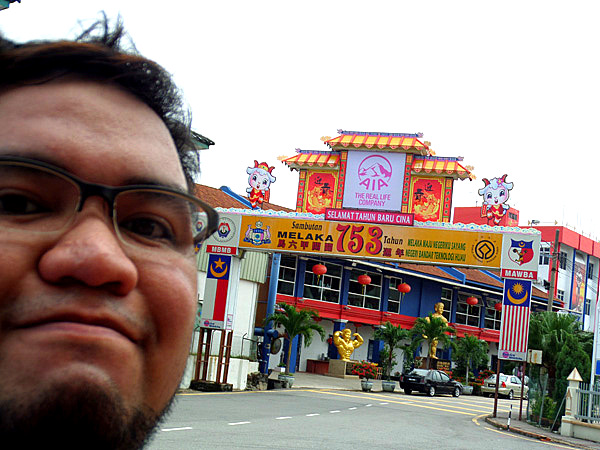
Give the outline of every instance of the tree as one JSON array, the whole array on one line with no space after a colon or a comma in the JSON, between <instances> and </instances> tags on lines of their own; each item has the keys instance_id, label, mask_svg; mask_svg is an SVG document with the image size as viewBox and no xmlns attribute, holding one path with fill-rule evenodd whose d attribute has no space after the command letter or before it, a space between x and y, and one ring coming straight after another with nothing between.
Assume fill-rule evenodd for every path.
<instances>
[{"instance_id":1,"label":"tree","mask_svg":"<svg viewBox=\"0 0 600 450\"><path fill-rule=\"evenodd\" d=\"M542 366L547 369L548 377L548 392L554 392L554 384L556 379L557 365L557 358L560 352L566 346L567 336L579 335L579 329L580 325L576 316L569 314L561 314L546 311L532 314L530 321L528 348L542 350Z\"/></svg>"},{"instance_id":2,"label":"tree","mask_svg":"<svg viewBox=\"0 0 600 450\"><path fill-rule=\"evenodd\" d=\"M386 361L383 364L385 368L385 375L388 381L390 378L390 374L395 356L395 351L399 346L401 341L409 339L411 334L408 330L402 329L399 325L395 326L391 322L387 321L381 328L375 329L374 338L378 340L382 340L386 346L386 351L382 353Z\"/></svg>"},{"instance_id":3,"label":"tree","mask_svg":"<svg viewBox=\"0 0 600 450\"><path fill-rule=\"evenodd\" d=\"M286 373L289 374L292 346L292 342L295 337L299 335L303 336L304 340L304 346L308 347L312 341L312 336L314 331L318 332L322 341L325 339L325 332L323 328L314 321L320 317L317 311L310 309L297 309L292 305L283 303L279 305L283 310L275 312L266 317L265 324L273 320L274 327L283 327L286 334L285 338L289 341L286 365Z\"/></svg>"},{"instance_id":4,"label":"tree","mask_svg":"<svg viewBox=\"0 0 600 450\"><path fill-rule=\"evenodd\" d=\"M565 344L556 357L556 362L557 366L555 386L553 398L556 403L560 406L568 385L567 378L575 366L584 380L590 380L591 360L591 353L586 352L582 343L579 338L579 333L565 336Z\"/></svg>"},{"instance_id":5,"label":"tree","mask_svg":"<svg viewBox=\"0 0 600 450\"><path fill-rule=\"evenodd\" d=\"M449 333L455 334L455 331L452 327L448 326L445 320L438 317L434 317L431 312L428 317L421 317L417 318L414 325L410 331L416 342L426 341L430 349L434 343L440 343L445 346L450 345L451 340L448 334ZM430 368L431 363L429 353L428 351L427 362L427 367Z\"/></svg>"},{"instance_id":6,"label":"tree","mask_svg":"<svg viewBox=\"0 0 600 450\"><path fill-rule=\"evenodd\" d=\"M488 346L487 342L478 339L473 335L465 334L464 338L459 338L456 343L452 343L455 350L454 355L459 366L465 366L466 370L466 376L465 385L468 385L469 377L469 373L472 368L477 368L488 363Z\"/></svg>"}]
</instances>

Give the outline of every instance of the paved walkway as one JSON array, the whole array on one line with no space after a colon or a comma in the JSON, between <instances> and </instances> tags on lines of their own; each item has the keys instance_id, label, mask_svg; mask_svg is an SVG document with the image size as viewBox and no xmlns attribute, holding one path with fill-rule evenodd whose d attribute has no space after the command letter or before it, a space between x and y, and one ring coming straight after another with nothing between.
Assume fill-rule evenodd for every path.
<instances>
[{"instance_id":1,"label":"paved walkway","mask_svg":"<svg viewBox=\"0 0 600 450\"><path fill-rule=\"evenodd\" d=\"M576 438L564 437L559 434L553 433L546 429L539 428L524 421L518 421L518 408L514 408L511 417L511 422L510 431L536 439L554 442L578 448L600 450L600 443L585 440ZM356 379L344 379L302 372L296 372L293 388L304 388L338 390L361 390L360 380ZM491 415L485 418L486 422L498 428L507 429L508 413L500 412L496 418L492 418ZM379 382L375 380L373 388L374 392L381 391L381 386ZM271 378L277 378L277 373L272 373ZM397 389L395 392L399 392L399 395L405 395Z\"/></svg>"}]
</instances>

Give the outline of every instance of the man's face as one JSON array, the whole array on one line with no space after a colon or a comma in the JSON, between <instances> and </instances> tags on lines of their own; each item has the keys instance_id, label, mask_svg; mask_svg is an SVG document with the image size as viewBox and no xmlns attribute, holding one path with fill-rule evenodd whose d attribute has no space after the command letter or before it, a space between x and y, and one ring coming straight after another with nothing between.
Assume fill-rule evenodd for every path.
<instances>
[{"instance_id":1,"label":"man's face","mask_svg":"<svg viewBox=\"0 0 600 450\"><path fill-rule=\"evenodd\" d=\"M343 334L344 339L348 340L349 339L351 338L351 330L347 329L344 329L342 334Z\"/></svg>"},{"instance_id":2,"label":"man's face","mask_svg":"<svg viewBox=\"0 0 600 450\"><path fill-rule=\"evenodd\" d=\"M195 261L185 256L154 257L123 244L116 235L104 201L96 196L88 199L72 224L61 233L39 234L0 230L0 399L0 404L16 404L25 410L46 392L56 391L75 395L88 387L122 401L127 420L137 409L157 417L169 403L177 388L186 362L196 306ZM18 155L44 160L67 170L86 181L116 186L152 182L186 188L186 182L173 142L165 125L153 111L134 97L116 87L85 81L72 80L12 89L0 94L0 154Z\"/></svg>"}]
</instances>

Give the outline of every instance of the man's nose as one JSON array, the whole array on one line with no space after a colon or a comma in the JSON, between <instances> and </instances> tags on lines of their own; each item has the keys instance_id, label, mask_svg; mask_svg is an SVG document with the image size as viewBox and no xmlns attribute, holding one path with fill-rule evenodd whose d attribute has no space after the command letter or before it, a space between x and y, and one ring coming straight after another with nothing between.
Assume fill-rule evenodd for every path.
<instances>
[{"instance_id":1,"label":"man's nose","mask_svg":"<svg viewBox=\"0 0 600 450\"><path fill-rule=\"evenodd\" d=\"M116 295L127 295L138 283L138 270L132 260L126 255L116 234L111 220L106 212L106 204L100 198L88 199L82 211L78 213L74 223L70 227L44 254L39 263L38 269L42 278L53 284L66 284L74 282L81 283L89 287L105 289Z\"/></svg>"}]
</instances>

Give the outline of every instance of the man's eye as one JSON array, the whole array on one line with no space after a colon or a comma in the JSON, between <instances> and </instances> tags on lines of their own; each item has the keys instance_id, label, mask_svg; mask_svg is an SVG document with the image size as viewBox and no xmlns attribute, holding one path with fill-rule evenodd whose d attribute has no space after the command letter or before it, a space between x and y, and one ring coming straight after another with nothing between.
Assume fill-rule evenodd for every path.
<instances>
[{"instance_id":1,"label":"man's eye","mask_svg":"<svg viewBox=\"0 0 600 450\"><path fill-rule=\"evenodd\" d=\"M119 228L143 238L155 241L167 241L170 243L174 243L175 239L174 234L167 225L153 218L141 217L133 218L119 224Z\"/></svg>"},{"instance_id":2,"label":"man's eye","mask_svg":"<svg viewBox=\"0 0 600 450\"><path fill-rule=\"evenodd\" d=\"M7 193L9 194L0 195L0 214L7 215L17 215L36 214L49 211L33 200L24 195L15 193Z\"/></svg>"}]
</instances>

